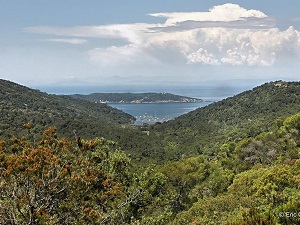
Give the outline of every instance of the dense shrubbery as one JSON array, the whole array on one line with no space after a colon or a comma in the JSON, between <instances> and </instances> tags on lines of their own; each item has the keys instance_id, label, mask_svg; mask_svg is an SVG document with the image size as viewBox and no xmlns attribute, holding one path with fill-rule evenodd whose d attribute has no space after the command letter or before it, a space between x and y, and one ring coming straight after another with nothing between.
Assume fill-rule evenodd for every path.
<instances>
[{"instance_id":1,"label":"dense shrubbery","mask_svg":"<svg viewBox=\"0 0 300 225\"><path fill-rule=\"evenodd\" d=\"M216 150L223 144L228 141L236 141L243 138L255 136L262 132L266 132L276 125L275 121L279 118L285 118L294 114L300 111L300 82L279 82L268 83L237 95L198 109L175 119L153 127L156 132L160 133L165 142L173 142L181 150L177 154L193 155L201 153L214 155Z\"/></svg>"},{"instance_id":2,"label":"dense shrubbery","mask_svg":"<svg viewBox=\"0 0 300 225\"><path fill-rule=\"evenodd\" d=\"M300 212L300 164L298 160L300 147L300 113L280 122L277 127L267 132L235 142L225 143L213 158L202 155L167 163L159 167L151 166L145 169L137 168L127 155L119 149L117 143L103 139L83 140L79 138L73 141L58 138L55 128L51 127L43 133L41 140L36 140L31 133L31 124L23 124L28 134L21 138L14 137L8 142L0 141L0 223L7 224L151 224L278 224L295 224L300 222L298 217L279 217L281 212Z\"/></svg>"},{"instance_id":3,"label":"dense shrubbery","mask_svg":"<svg viewBox=\"0 0 300 225\"><path fill-rule=\"evenodd\" d=\"M163 169L175 187L180 187L183 183L185 186L182 198L185 198L185 202L189 202L194 201L191 207L187 208L178 214L173 222L175 224L292 224L296 224L300 223L298 213L296 217L280 216L280 213L296 213L300 212L300 163L298 159L300 151L300 113L290 117L268 132L264 132L254 137L247 138L243 139L238 142L229 142L224 144L218 152L216 157L210 161L203 160L203 156L198 158L198 162L196 166L190 167L192 158L168 164ZM198 177L195 183L192 178L195 174L195 170ZM197 168L202 168L200 173ZM180 183L174 184L173 180ZM171 168L166 171L166 168Z\"/></svg>"},{"instance_id":4,"label":"dense shrubbery","mask_svg":"<svg viewBox=\"0 0 300 225\"><path fill-rule=\"evenodd\" d=\"M172 214L172 210L170 201L172 194L165 188L167 181L166 176L156 171L154 167L150 167L140 174L130 172L132 165L127 155L119 149L115 142L109 141L102 138L86 141L79 138L75 141L57 138L56 128L51 127L44 132L41 141L33 140L30 134L31 125L23 124L28 130L28 136L20 138L13 137L9 142L1 141L0 146L0 224L121 224L132 223L153 224L168 220Z\"/></svg>"}]
</instances>

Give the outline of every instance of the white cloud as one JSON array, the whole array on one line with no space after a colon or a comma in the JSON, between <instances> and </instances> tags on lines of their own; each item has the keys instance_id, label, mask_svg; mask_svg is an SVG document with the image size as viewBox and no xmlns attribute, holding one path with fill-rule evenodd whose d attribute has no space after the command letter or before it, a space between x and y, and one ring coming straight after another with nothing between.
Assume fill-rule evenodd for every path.
<instances>
[{"instance_id":1,"label":"white cloud","mask_svg":"<svg viewBox=\"0 0 300 225\"><path fill-rule=\"evenodd\" d=\"M46 39L46 41L55 42L59 42L73 44L83 44L87 42L87 40L83 39L78 39L74 38L70 39L63 38L65 39L61 38L60 39L56 38L58 39Z\"/></svg>"},{"instance_id":2,"label":"white cloud","mask_svg":"<svg viewBox=\"0 0 300 225\"><path fill-rule=\"evenodd\" d=\"M114 46L106 48L96 48L89 51L89 55L92 61L99 63L104 66L119 65L133 64L144 63L148 61L154 62L157 61L153 58L144 54L142 50L137 46L132 44L128 44L130 45L122 46Z\"/></svg>"},{"instance_id":3,"label":"white cloud","mask_svg":"<svg viewBox=\"0 0 300 225\"><path fill-rule=\"evenodd\" d=\"M92 26L87 26L65 27L49 27L45 26L29 27L24 29L25 32L52 35L68 37L73 37L96 38L119 38L128 40L131 43L141 43L140 34L146 30L147 24L112 24L114 25Z\"/></svg>"},{"instance_id":4,"label":"white cloud","mask_svg":"<svg viewBox=\"0 0 300 225\"><path fill-rule=\"evenodd\" d=\"M193 52L186 56L188 63L200 63L212 65L219 65L220 63L215 59L213 55L206 50L206 49L201 48L194 52Z\"/></svg>"},{"instance_id":5,"label":"white cloud","mask_svg":"<svg viewBox=\"0 0 300 225\"><path fill-rule=\"evenodd\" d=\"M177 64L179 60L184 59L186 64L232 65L261 66L272 66L279 58L294 56L290 59L295 59L300 49L300 33L292 27L284 31L282 31L275 27L274 20L262 12L257 10L247 10L235 4L224 4L212 8L207 12L190 12L156 13L150 14L151 16L167 18L164 24L148 24L144 23L128 24L116 24L101 26L86 26L66 28L62 27L30 27L24 30L29 32L66 37L71 37L71 39L59 38L53 40L70 43L75 40L83 40L75 38L116 38L123 39L127 41L126 45L120 46L109 46L105 48L97 48L88 50L89 57L95 62L108 66L125 64L126 63L135 64L165 62Z\"/></svg>"},{"instance_id":6,"label":"white cloud","mask_svg":"<svg viewBox=\"0 0 300 225\"><path fill-rule=\"evenodd\" d=\"M250 17L263 18L268 17L263 13L256 10L247 10L237 5L228 3L223 5L215 6L208 11L210 12L184 12L162 13L154 13L149 15L156 17L160 17L167 18L166 25L175 25L178 23L186 21L221 21L226 22L239 20Z\"/></svg>"},{"instance_id":7,"label":"white cloud","mask_svg":"<svg viewBox=\"0 0 300 225\"><path fill-rule=\"evenodd\" d=\"M273 65L279 55L287 55L299 51L300 43L300 33L291 27L285 31L281 31L277 28L273 28L268 30L249 30L216 28L212 29L202 29L196 33L194 38L196 43L195 48L197 49L192 52L186 52L187 58L190 62L197 63L195 62L204 63L203 57L207 58L208 55L212 61L208 60L205 64L217 64L244 65L255 66L253 65L268 66Z\"/></svg>"}]
</instances>

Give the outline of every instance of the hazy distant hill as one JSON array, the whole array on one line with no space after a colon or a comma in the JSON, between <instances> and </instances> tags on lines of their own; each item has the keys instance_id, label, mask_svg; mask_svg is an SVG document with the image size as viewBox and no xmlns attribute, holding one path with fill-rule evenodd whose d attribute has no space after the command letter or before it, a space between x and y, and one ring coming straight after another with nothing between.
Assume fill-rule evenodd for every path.
<instances>
[{"instance_id":1,"label":"hazy distant hill","mask_svg":"<svg viewBox=\"0 0 300 225\"><path fill-rule=\"evenodd\" d=\"M22 130L22 124L27 123L31 123L38 129L44 126L57 126L62 131L70 135L73 131L82 129L85 130L89 127L89 134L95 133L95 129L102 130L106 127L111 127L111 124L129 124L136 119L132 116L121 111L106 105L107 104L94 103L87 101L72 98L68 96L64 96L52 95L28 88L24 86L5 80L0 80L0 135L13 134L17 131Z\"/></svg>"},{"instance_id":2,"label":"hazy distant hill","mask_svg":"<svg viewBox=\"0 0 300 225\"><path fill-rule=\"evenodd\" d=\"M193 98L167 93L94 93L87 95L83 95L79 94L71 95L70 96L75 98L87 100L94 102L100 102L121 103L149 103L170 102L203 102L203 100L195 98Z\"/></svg>"}]
</instances>

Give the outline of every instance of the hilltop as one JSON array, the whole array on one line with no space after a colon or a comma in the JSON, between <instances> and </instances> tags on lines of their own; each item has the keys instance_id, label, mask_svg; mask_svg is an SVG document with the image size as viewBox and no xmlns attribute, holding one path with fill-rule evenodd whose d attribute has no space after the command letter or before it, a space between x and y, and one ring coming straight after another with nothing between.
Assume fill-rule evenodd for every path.
<instances>
[{"instance_id":1,"label":"hilltop","mask_svg":"<svg viewBox=\"0 0 300 225\"><path fill-rule=\"evenodd\" d=\"M156 103L177 102L203 102L203 100L202 99L194 98L167 93L163 92L164 93L94 93L87 95L83 95L79 94L71 95L70 96L74 98L82 99L94 102L113 103Z\"/></svg>"}]
</instances>

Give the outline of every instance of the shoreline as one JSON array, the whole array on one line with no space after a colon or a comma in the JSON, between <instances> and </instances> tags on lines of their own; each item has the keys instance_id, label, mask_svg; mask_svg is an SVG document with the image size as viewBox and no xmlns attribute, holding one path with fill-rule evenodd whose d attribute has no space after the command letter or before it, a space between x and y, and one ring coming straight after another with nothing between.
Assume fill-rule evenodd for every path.
<instances>
[{"instance_id":1,"label":"shoreline","mask_svg":"<svg viewBox=\"0 0 300 225\"><path fill-rule=\"evenodd\" d=\"M143 102L135 101L127 102L123 101L115 102L103 101L105 102L97 102L95 103L112 104L152 104L169 103L194 103L209 102L213 102L209 100L199 100L191 101L193 100L189 101L182 101L162 100L163 101L159 101Z\"/></svg>"}]
</instances>

